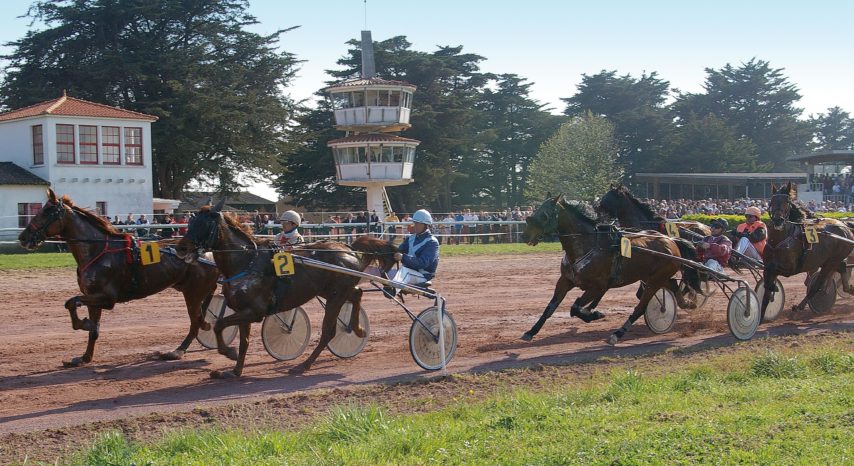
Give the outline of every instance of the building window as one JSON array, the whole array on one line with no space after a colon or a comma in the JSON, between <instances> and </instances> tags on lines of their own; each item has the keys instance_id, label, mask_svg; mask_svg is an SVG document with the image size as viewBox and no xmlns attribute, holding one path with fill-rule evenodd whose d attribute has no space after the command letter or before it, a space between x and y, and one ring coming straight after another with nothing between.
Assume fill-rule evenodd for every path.
<instances>
[{"instance_id":1,"label":"building window","mask_svg":"<svg viewBox=\"0 0 854 466\"><path fill-rule=\"evenodd\" d=\"M33 158L33 165L40 165L44 163L44 154L43 131L42 125L33 125L32 128L32 136Z\"/></svg>"},{"instance_id":2,"label":"building window","mask_svg":"<svg viewBox=\"0 0 854 466\"><path fill-rule=\"evenodd\" d=\"M129 127L125 129L125 163L129 165L143 165L142 152L142 128L137 128Z\"/></svg>"},{"instance_id":3,"label":"building window","mask_svg":"<svg viewBox=\"0 0 854 466\"><path fill-rule=\"evenodd\" d=\"M103 201L96 201L96 211L98 215L103 216L101 217L106 216L107 208L107 202Z\"/></svg>"},{"instance_id":4,"label":"building window","mask_svg":"<svg viewBox=\"0 0 854 466\"><path fill-rule=\"evenodd\" d=\"M80 125L79 130L80 158L80 164L98 164L98 145L97 126L86 126Z\"/></svg>"},{"instance_id":5,"label":"building window","mask_svg":"<svg viewBox=\"0 0 854 466\"><path fill-rule=\"evenodd\" d=\"M103 151L103 164L121 164L120 151L120 127L103 126L102 129Z\"/></svg>"},{"instance_id":6,"label":"building window","mask_svg":"<svg viewBox=\"0 0 854 466\"><path fill-rule=\"evenodd\" d=\"M75 163L75 146L74 125L56 124L57 142L57 163Z\"/></svg>"},{"instance_id":7,"label":"building window","mask_svg":"<svg viewBox=\"0 0 854 466\"><path fill-rule=\"evenodd\" d=\"M18 203L18 228L26 228L32 220L34 216L38 214L42 208L42 204L38 203Z\"/></svg>"}]
</instances>

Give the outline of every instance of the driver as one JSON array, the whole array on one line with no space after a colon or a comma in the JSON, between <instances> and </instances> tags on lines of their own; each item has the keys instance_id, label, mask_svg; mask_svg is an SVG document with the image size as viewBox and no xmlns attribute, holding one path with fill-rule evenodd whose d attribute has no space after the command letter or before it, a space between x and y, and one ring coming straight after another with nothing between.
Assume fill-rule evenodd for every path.
<instances>
[{"instance_id":1,"label":"driver","mask_svg":"<svg viewBox=\"0 0 854 466\"><path fill-rule=\"evenodd\" d=\"M412 217L414 233L407 236L395 254L395 260L400 261L402 264L393 280L400 283L417 285L429 281L435 274L439 260L439 241L431 234L430 227L433 222L432 215L426 210L422 209L415 212ZM394 295L396 290L386 287L387 293Z\"/></svg>"},{"instance_id":2,"label":"driver","mask_svg":"<svg viewBox=\"0 0 854 466\"><path fill-rule=\"evenodd\" d=\"M751 206L744 210L746 221L742 223L732 232L733 238L737 240L735 250L745 256L761 261L764 249L767 239L767 226L760 220L761 210L757 207Z\"/></svg>"}]
</instances>

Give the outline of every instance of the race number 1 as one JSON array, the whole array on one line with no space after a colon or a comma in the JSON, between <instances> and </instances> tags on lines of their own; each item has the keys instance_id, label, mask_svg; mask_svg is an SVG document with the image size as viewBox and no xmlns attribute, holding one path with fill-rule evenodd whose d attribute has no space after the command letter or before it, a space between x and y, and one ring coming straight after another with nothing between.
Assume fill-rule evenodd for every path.
<instances>
[{"instance_id":1,"label":"race number 1","mask_svg":"<svg viewBox=\"0 0 854 466\"><path fill-rule=\"evenodd\" d=\"M147 242L142 244L140 260L143 265L148 265L155 264L160 262L160 254L159 245L155 242Z\"/></svg>"},{"instance_id":2,"label":"race number 1","mask_svg":"<svg viewBox=\"0 0 854 466\"><path fill-rule=\"evenodd\" d=\"M813 225L809 225L804 227L804 231L807 242L811 244L815 244L819 242L819 236L815 226Z\"/></svg>"},{"instance_id":3,"label":"race number 1","mask_svg":"<svg viewBox=\"0 0 854 466\"><path fill-rule=\"evenodd\" d=\"M631 252L632 252L630 239L626 237L622 237L620 243L620 249L622 257L631 258Z\"/></svg>"},{"instance_id":4,"label":"race number 1","mask_svg":"<svg viewBox=\"0 0 854 466\"><path fill-rule=\"evenodd\" d=\"M287 276L294 275L295 271L294 262L293 264L292 254L285 252L280 252L273 256L274 269L277 276Z\"/></svg>"},{"instance_id":5,"label":"race number 1","mask_svg":"<svg viewBox=\"0 0 854 466\"><path fill-rule=\"evenodd\" d=\"M679 228L677 224L672 222L667 222L665 225L667 234L672 237L677 238L681 237L680 236L679 232Z\"/></svg>"}]
</instances>

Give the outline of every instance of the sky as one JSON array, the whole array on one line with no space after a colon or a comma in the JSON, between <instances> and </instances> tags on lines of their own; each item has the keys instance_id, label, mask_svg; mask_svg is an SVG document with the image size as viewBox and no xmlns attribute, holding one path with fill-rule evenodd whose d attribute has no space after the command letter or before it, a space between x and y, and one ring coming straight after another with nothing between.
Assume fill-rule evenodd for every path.
<instances>
[{"instance_id":1,"label":"sky","mask_svg":"<svg viewBox=\"0 0 854 466\"><path fill-rule=\"evenodd\" d=\"M799 88L804 115L823 113L835 105L854 114L854 41L850 34L850 22L854 14L854 2L822 0L800 1L785 0L647 1L611 0L590 1L556 0L507 1L503 0L324 0L250 0L250 11L260 22L249 29L262 34L294 26L300 27L281 36L280 47L303 61L298 75L286 92L296 99L308 99L330 79L324 70L339 69L335 62L347 53L347 40L359 38L361 29L369 29L375 42L403 34L415 50L432 53L439 46L463 46L463 52L484 56L480 70L495 73L514 73L532 82L531 96L558 114L565 108L560 98L572 97L584 74L592 75L607 69L638 77L643 73L657 72L659 77L683 92L701 92L707 68L719 69L730 63L735 67L755 57L783 70L783 74ZM31 0L0 0L5 13L0 16L0 44L21 38L29 28L29 19L16 17L26 12ZM249 190L274 200L273 190L262 185ZM11 52L8 47L0 47L3 53Z\"/></svg>"}]
</instances>

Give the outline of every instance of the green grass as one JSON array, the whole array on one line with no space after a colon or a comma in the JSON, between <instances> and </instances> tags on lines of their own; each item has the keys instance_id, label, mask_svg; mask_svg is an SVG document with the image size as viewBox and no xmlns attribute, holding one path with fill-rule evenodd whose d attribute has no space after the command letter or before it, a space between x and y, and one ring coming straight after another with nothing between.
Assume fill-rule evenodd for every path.
<instances>
[{"instance_id":1,"label":"green grass","mask_svg":"<svg viewBox=\"0 0 854 466\"><path fill-rule=\"evenodd\" d=\"M269 430L250 432L211 430L170 432L154 444L131 443L120 432L103 435L90 450L76 454L72 464L426 464L430 463L477 464L853 464L854 455L854 356L847 347L802 347L756 355L755 348L743 348L680 365L676 356L667 365L651 366L650 372L624 368L536 391L530 389L512 390L477 400L461 400L440 411L391 417L381 407L344 404L305 429L290 432ZM418 397L417 385L411 395Z\"/></svg>"},{"instance_id":2,"label":"green grass","mask_svg":"<svg viewBox=\"0 0 854 466\"><path fill-rule=\"evenodd\" d=\"M70 253L36 253L34 254L0 254L0 270L31 270L52 268L71 267L76 265L74 258Z\"/></svg>"}]
</instances>

